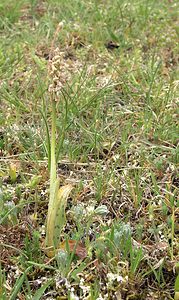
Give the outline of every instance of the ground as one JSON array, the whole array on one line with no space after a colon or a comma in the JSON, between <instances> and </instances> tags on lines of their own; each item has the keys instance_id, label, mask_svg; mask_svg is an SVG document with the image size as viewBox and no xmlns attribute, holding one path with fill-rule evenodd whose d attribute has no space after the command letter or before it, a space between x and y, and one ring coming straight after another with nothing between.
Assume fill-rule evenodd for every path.
<instances>
[{"instance_id":1,"label":"ground","mask_svg":"<svg viewBox=\"0 0 179 300\"><path fill-rule=\"evenodd\" d=\"M128 0L70 1L46 0L1 0L0 7L0 207L0 299L35 299L92 299L122 299L150 300L157 299L177 299L179 290L176 283L179 259L179 213L178 190L179 186L178 117L178 66L179 58L177 46L178 30L177 12L179 8L177 0ZM50 256L44 245L49 197L50 141L51 119L51 93L55 94L57 111L56 154L58 163L57 168L60 185L72 184L73 189L67 200L66 215L66 222L60 237L60 248L55 254Z\"/></svg>"}]
</instances>

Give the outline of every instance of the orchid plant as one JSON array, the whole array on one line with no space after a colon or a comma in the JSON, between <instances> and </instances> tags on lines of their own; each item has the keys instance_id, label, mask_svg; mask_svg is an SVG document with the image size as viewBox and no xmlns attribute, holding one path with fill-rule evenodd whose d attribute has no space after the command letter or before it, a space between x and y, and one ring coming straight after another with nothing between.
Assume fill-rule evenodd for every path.
<instances>
[{"instance_id":1,"label":"orchid plant","mask_svg":"<svg viewBox=\"0 0 179 300\"><path fill-rule=\"evenodd\" d=\"M45 245L48 250L47 253L50 257L54 254L56 249L58 249L60 240L61 232L64 226L66 220L65 215L65 209L68 197L72 189L72 185L69 184L59 188L60 180L57 175L56 149L56 129L57 107L57 98L58 94L56 92L56 82L53 81L49 87L50 100L51 106L51 130L50 153L50 188L49 199L47 220L46 233L46 238ZM54 43L56 39L58 33L61 27L60 23L55 33L53 41L51 47L49 63L48 73L53 80L53 74L56 69L54 62L52 58L52 53L54 49Z\"/></svg>"}]
</instances>

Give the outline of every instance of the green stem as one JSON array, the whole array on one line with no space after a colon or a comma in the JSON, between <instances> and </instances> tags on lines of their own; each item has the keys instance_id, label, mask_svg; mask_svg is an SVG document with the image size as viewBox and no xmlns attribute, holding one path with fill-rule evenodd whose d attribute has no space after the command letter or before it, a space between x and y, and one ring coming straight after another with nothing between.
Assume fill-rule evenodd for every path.
<instances>
[{"instance_id":1,"label":"green stem","mask_svg":"<svg viewBox=\"0 0 179 300\"><path fill-rule=\"evenodd\" d=\"M172 212L171 221L172 219L171 228L171 258L173 261L174 257L174 240L175 226L175 211L173 206L172 208Z\"/></svg>"},{"instance_id":2,"label":"green stem","mask_svg":"<svg viewBox=\"0 0 179 300\"><path fill-rule=\"evenodd\" d=\"M53 98L51 102L52 104L52 110L51 115L52 119L51 132L51 151L50 170L50 197L48 207L47 223L46 240L46 245L48 246L52 246L52 237L49 236L50 228L49 229L51 223L50 222L52 217L53 211L53 207L55 199L55 196L57 192L58 186L59 188L59 183L57 179L56 160L55 150L56 148L56 102Z\"/></svg>"},{"instance_id":3,"label":"green stem","mask_svg":"<svg viewBox=\"0 0 179 300\"><path fill-rule=\"evenodd\" d=\"M53 98L52 101L52 120L51 137L51 156L50 179L50 188L51 188L55 181L57 176L56 173L56 159L55 155L56 139L56 102Z\"/></svg>"}]
</instances>

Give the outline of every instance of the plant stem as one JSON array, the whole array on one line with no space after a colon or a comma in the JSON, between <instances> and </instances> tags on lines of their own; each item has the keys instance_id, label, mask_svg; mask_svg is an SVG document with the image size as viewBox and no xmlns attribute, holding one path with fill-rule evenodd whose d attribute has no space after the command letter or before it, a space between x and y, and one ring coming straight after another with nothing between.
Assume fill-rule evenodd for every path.
<instances>
[{"instance_id":1,"label":"plant stem","mask_svg":"<svg viewBox=\"0 0 179 300\"><path fill-rule=\"evenodd\" d=\"M174 257L174 240L175 226L175 210L173 206L172 208L172 214L171 218L172 222L171 225L171 258L173 261Z\"/></svg>"},{"instance_id":2,"label":"plant stem","mask_svg":"<svg viewBox=\"0 0 179 300\"><path fill-rule=\"evenodd\" d=\"M50 188L51 188L55 181L57 176L56 175L56 159L55 155L56 139L56 102L53 98L51 102L52 104L52 119L51 136L51 155L50 172Z\"/></svg>"},{"instance_id":3,"label":"plant stem","mask_svg":"<svg viewBox=\"0 0 179 300\"><path fill-rule=\"evenodd\" d=\"M48 228L51 226L50 223L53 212L53 207L55 199L56 191L58 187L59 183L57 179L56 160L55 152L56 146L56 102L52 97L51 102L52 108L51 115L52 119L51 132L51 150L50 169L50 197L48 207L47 224L46 245L48 246L52 246L52 242L53 238L49 236L50 229ZM53 97L53 96L54 95L50 96Z\"/></svg>"}]
</instances>

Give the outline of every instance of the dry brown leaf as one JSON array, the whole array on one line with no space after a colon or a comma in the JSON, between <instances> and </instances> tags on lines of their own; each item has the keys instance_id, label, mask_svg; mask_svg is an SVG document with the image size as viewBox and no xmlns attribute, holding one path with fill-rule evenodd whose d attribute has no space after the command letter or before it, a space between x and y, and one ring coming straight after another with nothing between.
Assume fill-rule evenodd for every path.
<instances>
[{"instance_id":1,"label":"dry brown leaf","mask_svg":"<svg viewBox=\"0 0 179 300\"><path fill-rule=\"evenodd\" d=\"M68 244L70 252L71 252L75 251L74 252L80 259L84 259L87 255L87 253L86 249L82 243L80 242L75 241L77 240L68 240ZM66 241L64 241L60 244L59 249L61 249L66 250Z\"/></svg>"}]
</instances>

